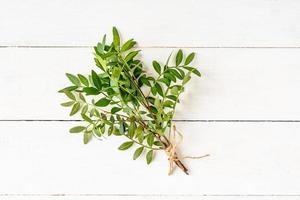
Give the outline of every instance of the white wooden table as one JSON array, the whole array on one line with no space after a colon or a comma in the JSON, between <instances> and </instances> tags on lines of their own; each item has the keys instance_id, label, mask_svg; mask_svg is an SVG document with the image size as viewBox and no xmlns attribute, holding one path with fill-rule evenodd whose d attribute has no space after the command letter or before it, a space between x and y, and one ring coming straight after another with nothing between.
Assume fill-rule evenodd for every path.
<instances>
[{"instance_id":1,"label":"white wooden table","mask_svg":"<svg viewBox=\"0 0 300 200\"><path fill-rule=\"evenodd\" d=\"M267 0L223 1L177 0L153 1L135 0L130 1L118 0L59 0L47 1L29 0L25 1L11 0L0 0L0 200L46 200L147 199L260 200L285 200L300 199L300 51L300 0ZM198 53L195 65L203 74L202 79L193 79L184 96L176 116L178 127L185 135L181 149L184 154L195 155L210 153L211 157L201 160L186 160L192 175L187 176L177 169L172 177L167 175L168 164L165 155L158 155L151 165L147 166L144 160L132 161L132 152L119 152L116 147L124 140L114 137L104 141L93 141L88 145L83 145L81 136L68 135L68 129L79 122L72 121L80 118L70 118L66 109L58 105L66 99L56 91L68 83L63 73L88 73L93 66L92 46L96 44L104 33L110 34L112 25L117 26L125 39L134 38L138 41L146 64L153 59L164 61L170 52L180 48Z\"/></svg>"}]
</instances>

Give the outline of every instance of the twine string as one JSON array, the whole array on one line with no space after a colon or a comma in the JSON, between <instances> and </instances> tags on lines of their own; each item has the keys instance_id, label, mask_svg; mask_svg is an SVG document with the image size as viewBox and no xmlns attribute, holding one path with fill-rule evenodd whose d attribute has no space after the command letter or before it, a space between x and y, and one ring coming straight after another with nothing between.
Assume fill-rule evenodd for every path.
<instances>
[{"instance_id":1,"label":"twine string","mask_svg":"<svg viewBox=\"0 0 300 200\"><path fill-rule=\"evenodd\" d=\"M172 126L171 126L169 134L169 139L170 143L168 147L165 150L166 153L168 157L169 163L169 170L168 175L170 175L173 173L175 165L174 167L174 163L178 161L179 161L178 154L177 156L176 150L177 146L183 141L183 135L177 130L175 125L173 125L173 131L171 130L172 128ZM207 153L206 155L200 156L184 156L183 155L182 160L187 159L199 159L210 156ZM179 139L176 138L176 135L180 136L179 137ZM171 135L172 133L172 137Z\"/></svg>"}]
</instances>

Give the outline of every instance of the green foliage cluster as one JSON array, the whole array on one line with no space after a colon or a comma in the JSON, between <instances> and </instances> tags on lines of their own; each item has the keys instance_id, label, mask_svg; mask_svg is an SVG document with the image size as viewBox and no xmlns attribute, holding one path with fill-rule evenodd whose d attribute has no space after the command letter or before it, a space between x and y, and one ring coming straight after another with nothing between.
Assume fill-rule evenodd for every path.
<instances>
[{"instance_id":1,"label":"green foliage cluster","mask_svg":"<svg viewBox=\"0 0 300 200\"><path fill-rule=\"evenodd\" d=\"M119 146L119 150L126 150L135 146L136 148L133 155L134 160L144 154L148 165L153 159L155 151L166 149L170 143L166 133L171 128L176 106L179 102L179 97L183 92L186 85L191 78L192 73L201 77L200 72L195 68L191 66L195 53L191 53L185 57L182 50L178 50L174 57L175 61L173 65L170 64L171 54L164 64L154 60L152 64L157 76L151 76L147 74L143 63L139 58L140 50L135 49L136 42L131 39L122 44L117 29L113 26L113 41L108 43L105 35L102 41L94 47L94 58L97 68L88 75L79 74L75 75L67 73L66 75L72 85L58 91L68 96L69 101L61 104L62 106L71 107L70 116L72 116L79 113L85 122L86 126L77 126L70 129L70 133L79 133L83 132L83 140L85 144L89 142L92 137L100 138L114 135L124 137L127 141Z\"/></svg>"}]
</instances>

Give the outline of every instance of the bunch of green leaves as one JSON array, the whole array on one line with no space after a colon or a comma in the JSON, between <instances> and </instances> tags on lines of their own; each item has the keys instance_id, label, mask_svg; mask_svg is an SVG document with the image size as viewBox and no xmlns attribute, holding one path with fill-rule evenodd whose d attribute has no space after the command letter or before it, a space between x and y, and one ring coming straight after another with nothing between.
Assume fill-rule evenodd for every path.
<instances>
[{"instance_id":1,"label":"bunch of green leaves","mask_svg":"<svg viewBox=\"0 0 300 200\"><path fill-rule=\"evenodd\" d=\"M191 53L185 57L182 50L178 50L174 58L174 64L170 64L171 54L164 64L154 60L152 65L156 74L154 77L147 74L143 63L139 58L140 50L135 49L136 42L131 39L122 44L117 29L113 26L113 41L108 43L105 36L94 48L94 58L97 69L91 71L90 75L85 75L79 74L75 75L67 73L66 75L72 85L58 91L68 96L69 101L61 104L62 106L71 107L70 116L79 113L86 124L70 128L70 133L79 133L83 132L83 140L85 144L89 142L92 137L101 138L111 136L122 136L127 140L119 146L119 150L126 150L135 146L136 148L133 155L133 159L136 159L144 153L148 164L153 160L154 152L160 150L167 148L169 141L166 132L170 130L175 111L176 106L179 102L179 97L183 92L186 85L191 78L192 73L201 77L200 71L190 65L194 58L195 53Z\"/></svg>"}]
</instances>

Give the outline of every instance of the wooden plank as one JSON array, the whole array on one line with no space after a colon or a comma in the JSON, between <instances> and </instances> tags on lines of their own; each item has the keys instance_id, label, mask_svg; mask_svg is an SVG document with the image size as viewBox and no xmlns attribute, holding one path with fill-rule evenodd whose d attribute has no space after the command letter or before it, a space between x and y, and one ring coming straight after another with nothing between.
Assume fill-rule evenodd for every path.
<instances>
[{"instance_id":1,"label":"wooden plank","mask_svg":"<svg viewBox=\"0 0 300 200\"><path fill-rule=\"evenodd\" d=\"M176 119L201 120L214 119L223 120L229 120L233 119L242 120L256 119L261 120L295 120L300 119L300 97L297 92L300 87L299 75L300 71L300 49L186 49L186 52L195 51L198 56L195 66L203 73L203 78L193 78L182 99L182 105L179 105ZM69 84L65 76L65 72L87 74L94 67L92 49L64 48L18 49L5 48L0 50L0 87L3 96L0 100L0 119L79 119L68 117L69 109L63 108L58 104L67 100L65 96L56 92ZM164 62L173 49L143 49L142 57L149 69L152 59L157 59Z\"/></svg>"},{"instance_id":2,"label":"wooden plank","mask_svg":"<svg viewBox=\"0 0 300 200\"><path fill-rule=\"evenodd\" d=\"M299 198L299 196L264 196L266 195L260 196L243 195L231 196L210 196L202 195L198 196L198 195L194 196L184 195L180 196L176 195L124 195L90 195L68 195L64 196L56 195L51 196L37 195L21 195L5 196L0 198L3 200L100 200L98 199L105 200L138 200L142 199L149 200L158 200L156 199L163 200L200 200L198 199L205 200L261 200L259 199L266 200L295 200Z\"/></svg>"},{"instance_id":3,"label":"wooden plank","mask_svg":"<svg viewBox=\"0 0 300 200\"><path fill-rule=\"evenodd\" d=\"M184 142L179 146L183 155L199 155L210 153L210 157L200 160L184 160L192 174L188 177L177 169L172 177L167 175L168 166L167 159L163 152L157 155L155 161L148 167L143 159L132 161L133 149L126 151L118 151L117 146L124 141L123 138L114 137L101 141L93 140L89 145L83 145L81 135L71 135L67 133L68 129L77 123L71 122L0 122L1 133L0 138L0 156L1 160L0 181L0 194L103 194L168 195L230 195L234 194L249 195L295 195L299 193L300 185L300 160L299 133L300 123L177 123L178 129L184 133Z\"/></svg>"},{"instance_id":4,"label":"wooden plank","mask_svg":"<svg viewBox=\"0 0 300 200\"><path fill-rule=\"evenodd\" d=\"M57 1L45 1L31 0L24 2L16 0L10 0L0 6L1 20L0 45L76 45L94 45L102 34L110 32L112 25L118 26L125 38L132 37L138 40L141 46L212 46L216 47L223 46L300 46L300 26L298 22L300 15L300 2L292 0L281 0L275 1L265 0L229 1L215 0L203 1L187 0L183 2L179 0L159 1L160 0L148 1L135 0L131 1L113 0L108 1L104 0L74 1L63 0Z\"/></svg>"}]
</instances>

